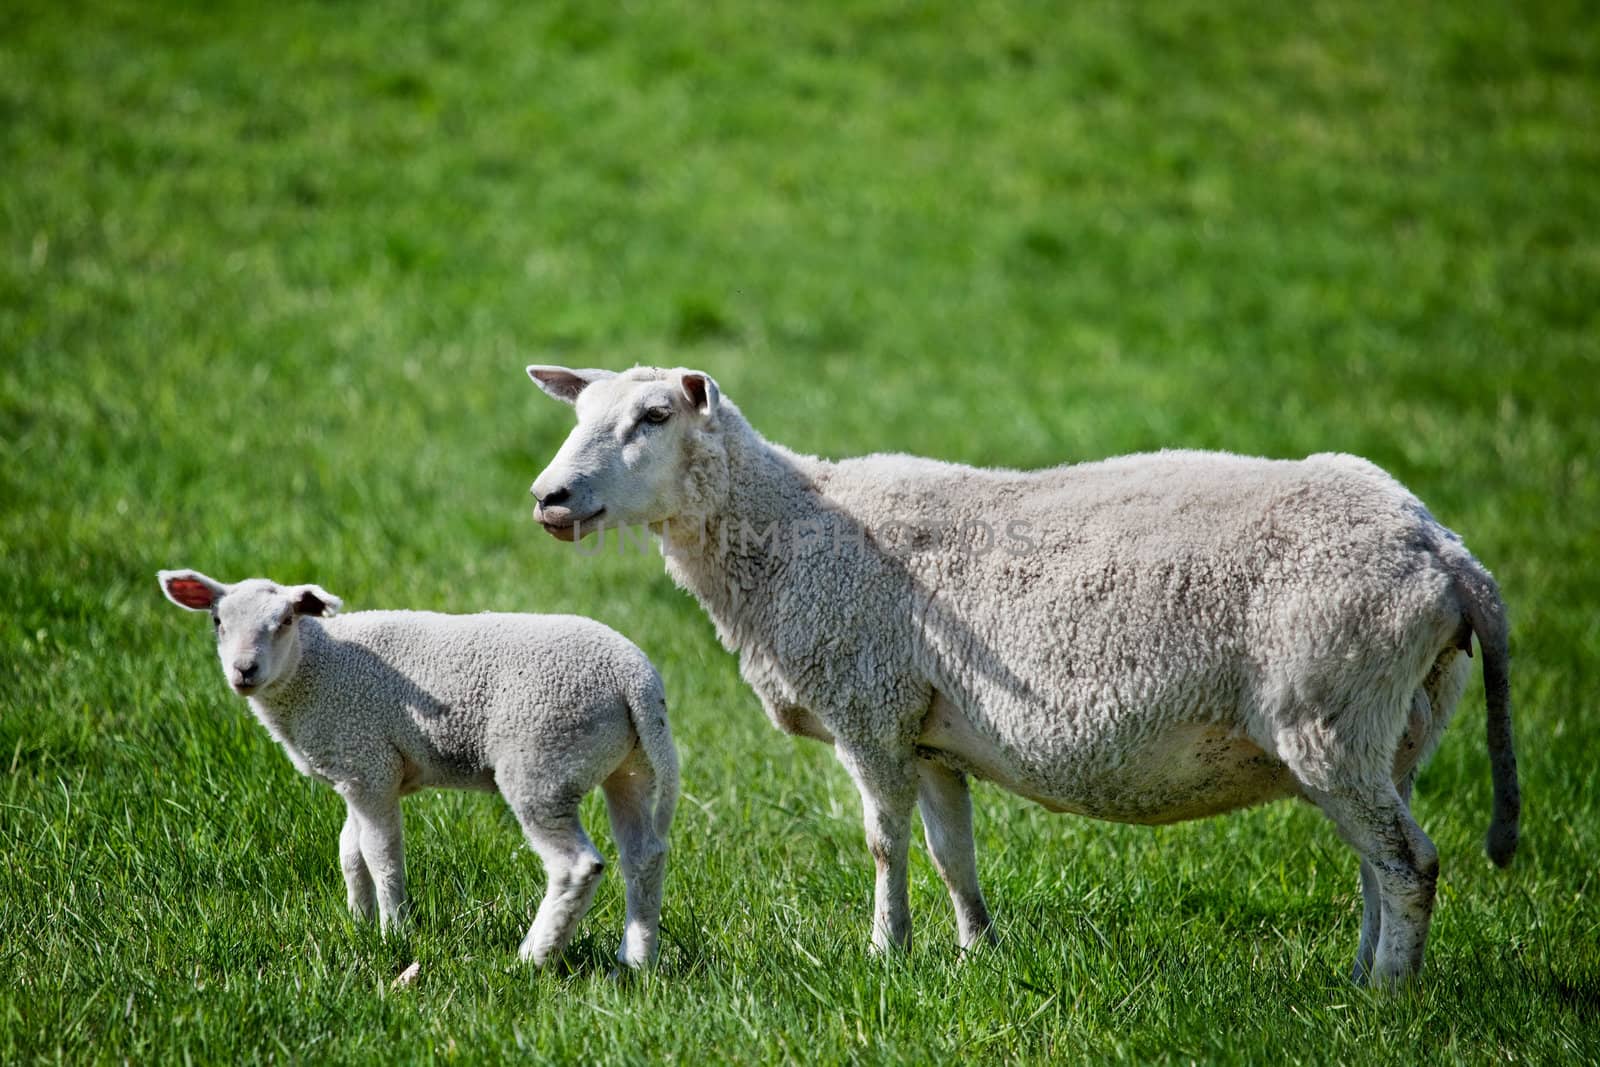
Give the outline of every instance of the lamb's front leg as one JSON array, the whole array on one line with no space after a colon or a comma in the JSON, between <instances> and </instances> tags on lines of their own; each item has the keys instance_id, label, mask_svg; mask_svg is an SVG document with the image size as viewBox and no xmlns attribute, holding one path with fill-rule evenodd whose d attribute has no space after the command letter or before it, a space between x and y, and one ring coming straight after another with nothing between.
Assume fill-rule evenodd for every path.
<instances>
[{"instance_id":1,"label":"lamb's front leg","mask_svg":"<svg viewBox=\"0 0 1600 1067\"><path fill-rule=\"evenodd\" d=\"M956 914L960 948L969 949L995 939L989 914L978 881L973 834L970 794L965 775L928 760L919 760L918 802L929 852L951 898Z\"/></svg>"},{"instance_id":2,"label":"lamb's front leg","mask_svg":"<svg viewBox=\"0 0 1600 1067\"><path fill-rule=\"evenodd\" d=\"M873 949L880 954L892 949L909 950L911 943L911 924L908 899L908 858L911 810L915 802L917 775L914 759L908 755L903 759L851 751L840 745L835 751L855 781L862 798L867 843L876 867Z\"/></svg>"},{"instance_id":3,"label":"lamb's front leg","mask_svg":"<svg viewBox=\"0 0 1600 1067\"><path fill-rule=\"evenodd\" d=\"M371 920L376 906L375 887L371 875L361 851L360 838L361 834L360 821L354 810L347 805L347 816L340 835L340 862L347 890L347 903L351 913L364 920Z\"/></svg>"},{"instance_id":4,"label":"lamb's front leg","mask_svg":"<svg viewBox=\"0 0 1600 1067\"><path fill-rule=\"evenodd\" d=\"M407 924L409 912L405 883L403 826L398 793L394 789L380 793L348 787L341 789L350 808L359 821L359 848L375 886L381 928L386 933L403 929Z\"/></svg>"}]
</instances>

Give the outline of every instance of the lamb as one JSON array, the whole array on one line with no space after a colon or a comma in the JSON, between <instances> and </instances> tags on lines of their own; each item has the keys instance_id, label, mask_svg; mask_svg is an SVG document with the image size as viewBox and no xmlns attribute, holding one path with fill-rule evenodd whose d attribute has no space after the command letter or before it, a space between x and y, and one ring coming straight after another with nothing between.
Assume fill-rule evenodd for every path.
<instances>
[{"instance_id":1,"label":"lamb","mask_svg":"<svg viewBox=\"0 0 1600 1067\"><path fill-rule=\"evenodd\" d=\"M625 966L639 968L656 958L668 835L676 801L679 772L660 677L643 652L617 632L591 619L557 615L502 614L452 615L412 611L366 611L336 616L342 601L315 584L284 586L259 577L228 586L191 569L159 572L163 593L180 608L211 613L225 676L300 772L334 787L348 806L339 854L352 913L369 920L376 906L385 933L407 924L401 797L425 787L499 791L546 867L548 888L519 953L539 966L559 958L591 901L605 864L579 820L579 802L598 785L604 793L626 883L626 930L617 958Z\"/></svg>"},{"instance_id":2,"label":"lamb","mask_svg":"<svg viewBox=\"0 0 1600 1067\"><path fill-rule=\"evenodd\" d=\"M1440 738L1467 681L1472 634L1482 647L1495 799L1487 850L1498 865L1509 863L1518 838L1519 794L1511 739L1505 611L1493 578L1411 493L1370 462L1338 453L1285 461L1179 450L1034 471L986 470L889 453L834 462L795 453L762 438L704 372L640 367L622 373L532 365L527 372L548 394L576 406L577 426L533 486L536 519L558 539L643 523L659 537L670 576L699 599L776 727L832 744L859 789L876 880L873 948L908 947L907 860L912 805L920 807L928 849L955 906L960 946L970 949L995 936L976 873L968 777L986 779L1057 811L1150 825L1199 818L1291 796L1316 804L1360 857L1364 912L1353 978L1381 986L1402 983L1420 969L1436 887L1438 852L1411 815L1411 780Z\"/></svg>"}]
</instances>

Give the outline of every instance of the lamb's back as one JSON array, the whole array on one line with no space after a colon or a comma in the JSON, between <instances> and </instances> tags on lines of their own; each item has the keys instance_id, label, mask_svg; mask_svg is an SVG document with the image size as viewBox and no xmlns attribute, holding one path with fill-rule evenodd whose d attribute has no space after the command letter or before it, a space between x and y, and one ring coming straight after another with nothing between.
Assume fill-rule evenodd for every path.
<instances>
[{"instance_id":1,"label":"lamb's back","mask_svg":"<svg viewBox=\"0 0 1600 1067\"><path fill-rule=\"evenodd\" d=\"M427 746L462 769L490 768L506 746L561 746L589 736L602 743L615 744L627 730L627 706L621 695L629 673L650 669L643 653L613 629L579 616L494 613L461 615L408 611L365 611L303 623L304 656L298 681L304 702L348 710L351 726L367 723L419 759Z\"/></svg>"}]
</instances>

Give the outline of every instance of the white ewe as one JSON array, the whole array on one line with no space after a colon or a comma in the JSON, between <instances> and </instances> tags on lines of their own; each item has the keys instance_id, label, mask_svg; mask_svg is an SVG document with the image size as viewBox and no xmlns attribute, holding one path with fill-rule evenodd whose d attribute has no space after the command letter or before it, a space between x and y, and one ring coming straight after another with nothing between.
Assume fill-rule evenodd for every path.
<instances>
[{"instance_id":1,"label":"white ewe","mask_svg":"<svg viewBox=\"0 0 1600 1067\"><path fill-rule=\"evenodd\" d=\"M620 634L590 619L568 616L507 614L452 615L404 611L359 612L332 618L342 602L315 585L281 586L260 578L227 586L195 571L161 571L165 596L186 610L210 612L225 675L300 771L332 786L348 805L339 851L352 912L370 919L375 903L385 930L403 922L407 911L400 798L425 787L495 790L504 796L547 870L548 890L519 952L540 965L559 956L589 904L605 864L579 822L579 801L598 785L604 791L626 882L627 924L618 959L630 967L647 964L656 954L667 841L677 793L677 765L660 678L644 654Z\"/></svg>"},{"instance_id":2,"label":"white ewe","mask_svg":"<svg viewBox=\"0 0 1600 1067\"><path fill-rule=\"evenodd\" d=\"M1171 451L1031 472L984 470L892 454L834 462L796 454L760 437L705 373L639 367L622 374L536 366L528 372L547 393L577 406L578 425L534 486L537 519L564 541L598 528L648 523L663 537L669 574L698 597L779 728L831 742L862 795L868 843L877 867L874 945L909 944L906 872L911 807L920 804L929 850L954 902L963 946L991 935L976 875L967 774L990 780L1053 809L1112 820L1153 824L1196 818L1293 795L1316 803L1360 856L1365 912L1354 977L1386 984L1414 975L1422 960L1438 874L1437 851L1410 815L1410 779L1441 733L1466 683L1471 634L1482 646L1496 802L1488 851L1502 865L1515 849L1519 803L1510 729L1504 612L1493 579L1415 497L1374 465L1350 456L1320 455L1296 462Z\"/></svg>"}]
</instances>

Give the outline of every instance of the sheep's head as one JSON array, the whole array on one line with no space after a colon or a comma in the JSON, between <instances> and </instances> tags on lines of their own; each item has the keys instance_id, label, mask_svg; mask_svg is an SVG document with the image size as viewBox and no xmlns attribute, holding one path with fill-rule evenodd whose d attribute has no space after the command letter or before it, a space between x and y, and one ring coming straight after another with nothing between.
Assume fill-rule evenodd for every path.
<instances>
[{"instance_id":1,"label":"sheep's head","mask_svg":"<svg viewBox=\"0 0 1600 1067\"><path fill-rule=\"evenodd\" d=\"M707 374L692 370L637 367L623 373L536 365L526 368L531 378L549 395L575 406L578 422L555 457L530 487L537 501L533 516L557 539L572 541L600 529L666 523L685 515L702 514L709 503L705 486L709 461L722 453L718 435L723 404L717 385Z\"/></svg>"},{"instance_id":2,"label":"sheep's head","mask_svg":"<svg viewBox=\"0 0 1600 1067\"><path fill-rule=\"evenodd\" d=\"M193 570L159 571L160 584L167 598L184 609L210 613L217 638L219 656L229 684L241 695L249 695L280 680L296 664L298 618L305 615L328 616L337 612L343 603L317 585L280 586L265 579L250 579L229 586Z\"/></svg>"}]
</instances>

